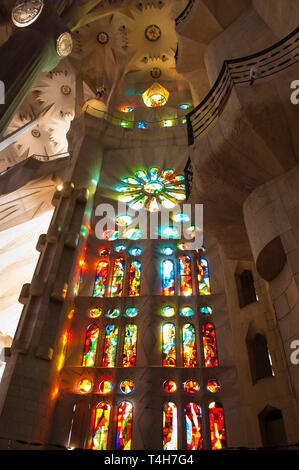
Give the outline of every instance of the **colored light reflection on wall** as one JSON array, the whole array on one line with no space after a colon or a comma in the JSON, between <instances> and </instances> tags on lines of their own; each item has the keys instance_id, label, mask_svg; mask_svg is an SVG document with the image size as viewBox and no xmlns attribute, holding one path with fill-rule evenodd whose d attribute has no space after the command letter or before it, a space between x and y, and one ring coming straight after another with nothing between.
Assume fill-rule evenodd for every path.
<instances>
[{"instance_id":1,"label":"colored light reflection on wall","mask_svg":"<svg viewBox=\"0 0 299 470\"><path fill-rule=\"evenodd\" d=\"M183 361L184 367L196 367L197 365L197 355L195 339L195 331L194 327L190 324L188 324L183 326Z\"/></svg>"},{"instance_id":2,"label":"colored light reflection on wall","mask_svg":"<svg viewBox=\"0 0 299 470\"><path fill-rule=\"evenodd\" d=\"M110 418L111 407L108 403L102 402L97 405L95 413L95 418L93 431L92 448L94 450L107 450L108 437Z\"/></svg>"},{"instance_id":3,"label":"colored light reflection on wall","mask_svg":"<svg viewBox=\"0 0 299 470\"><path fill-rule=\"evenodd\" d=\"M202 448L201 420L201 408L195 403L188 403L185 410L186 428L187 450L201 450Z\"/></svg>"},{"instance_id":4,"label":"colored light reflection on wall","mask_svg":"<svg viewBox=\"0 0 299 470\"><path fill-rule=\"evenodd\" d=\"M141 274L141 263L138 261L133 261L131 264L130 268L129 277L129 291L128 293L130 297L135 296L139 296L140 294Z\"/></svg>"},{"instance_id":5,"label":"colored light reflection on wall","mask_svg":"<svg viewBox=\"0 0 299 470\"><path fill-rule=\"evenodd\" d=\"M104 343L104 348L102 364L103 367L115 367L116 354L118 335L118 328L114 325L108 325L106 328L105 338Z\"/></svg>"},{"instance_id":6,"label":"colored light reflection on wall","mask_svg":"<svg viewBox=\"0 0 299 470\"><path fill-rule=\"evenodd\" d=\"M88 327L86 335L84 350L83 355L82 366L91 367L93 367L95 363L96 354L99 335L99 327L95 324L93 324Z\"/></svg>"},{"instance_id":7,"label":"colored light reflection on wall","mask_svg":"<svg viewBox=\"0 0 299 470\"><path fill-rule=\"evenodd\" d=\"M178 428L177 409L176 405L172 402L164 403L163 410L163 450L177 450L178 446Z\"/></svg>"},{"instance_id":8,"label":"colored light reflection on wall","mask_svg":"<svg viewBox=\"0 0 299 470\"><path fill-rule=\"evenodd\" d=\"M96 297L104 297L106 289L107 278L108 276L109 262L107 261L100 261L97 266L95 283L94 287L93 296Z\"/></svg>"},{"instance_id":9,"label":"colored light reflection on wall","mask_svg":"<svg viewBox=\"0 0 299 470\"><path fill-rule=\"evenodd\" d=\"M212 402L209 406L209 410L210 432L211 438L212 450L217 450L221 449L226 448L226 434L224 422L224 416L223 409L222 405L218 403Z\"/></svg>"},{"instance_id":10,"label":"colored light reflection on wall","mask_svg":"<svg viewBox=\"0 0 299 470\"><path fill-rule=\"evenodd\" d=\"M135 366L136 362L136 358L137 338L137 326L135 325L126 325L125 330L124 344L123 357L122 363L123 367L131 367Z\"/></svg>"},{"instance_id":11,"label":"colored light reflection on wall","mask_svg":"<svg viewBox=\"0 0 299 470\"><path fill-rule=\"evenodd\" d=\"M117 422L116 450L130 450L132 441L132 431L133 411L133 407L131 403L125 401L120 404L118 409Z\"/></svg>"},{"instance_id":12,"label":"colored light reflection on wall","mask_svg":"<svg viewBox=\"0 0 299 470\"><path fill-rule=\"evenodd\" d=\"M202 334L204 354L205 367L211 367L218 366L218 360L216 342L216 338L214 325L212 323L208 323L202 326Z\"/></svg>"},{"instance_id":13,"label":"colored light reflection on wall","mask_svg":"<svg viewBox=\"0 0 299 470\"><path fill-rule=\"evenodd\" d=\"M174 262L171 260L164 260L162 263L162 295L169 296L173 296L175 293L175 289L174 268Z\"/></svg>"},{"instance_id":14,"label":"colored light reflection on wall","mask_svg":"<svg viewBox=\"0 0 299 470\"><path fill-rule=\"evenodd\" d=\"M203 258L202 258L196 262L197 266L198 274L198 284L199 294L202 295L209 295L211 294L210 283L208 265L207 260Z\"/></svg>"},{"instance_id":15,"label":"colored light reflection on wall","mask_svg":"<svg viewBox=\"0 0 299 470\"><path fill-rule=\"evenodd\" d=\"M192 295L193 291L192 286L191 262L191 260L190 256L181 256L178 261L179 280L180 284L180 295L184 296L188 296Z\"/></svg>"},{"instance_id":16,"label":"colored light reflection on wall","mask_svg":"<svg viewBox=\"0 0 299 470\"><path fill-rule=\"evenodd\" d=\"M162 365L169 367L176 367L176 351L175 330L175 326L171 323L167 323L162 326Z\"/></svg>"},{"instance_id":17,"label":"colored light reflection on wall","mask_svg":"<svg viewBox=\"0 0 299 470\"><path fill-rule=\"evenodd\" d=\"M124 259L122 258L118 258L114 260L113 264L112 273L112 277L110 289L110 297L117 297L122 295L123 284L124 272Z\"/></svg>"}]
</instances>

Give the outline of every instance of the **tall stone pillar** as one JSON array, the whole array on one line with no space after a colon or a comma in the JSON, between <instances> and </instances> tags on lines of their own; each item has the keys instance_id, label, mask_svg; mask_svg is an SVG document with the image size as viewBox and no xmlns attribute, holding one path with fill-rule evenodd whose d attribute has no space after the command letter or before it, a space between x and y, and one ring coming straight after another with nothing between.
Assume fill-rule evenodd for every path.
<instances>
[{"instance_id":1,"label":"tall stone pillar","mask_svg":"<svg viewBox=\"0 0 299 470\"><path fill-rule=\"evenodd\" d=\"M286 360L288 365L293 390L299 405L299 367L298 363L299 355L294 354L296 347L295 341L299 342L299 199L299 167L297 166L290 171L281 176L276 178L253 191L244 204L244 218L253 255L260 275L269 282L269 289L276 315L277 321L284 347Z\"/></svg>"}]
</instances>

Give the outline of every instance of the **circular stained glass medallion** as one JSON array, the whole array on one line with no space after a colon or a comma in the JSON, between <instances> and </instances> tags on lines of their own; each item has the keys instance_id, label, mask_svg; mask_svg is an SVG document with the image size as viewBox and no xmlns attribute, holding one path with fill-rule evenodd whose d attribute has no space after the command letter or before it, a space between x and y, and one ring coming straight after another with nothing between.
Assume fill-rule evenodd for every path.
<instances>
[{"instance_id":1,"label":"circular stained glass medallion","mask_svg":"<svg viewBox=\"0 0 299 470\"><path fill-rule=\"evenodd\" d=\"M127 380L122 381L120 385L120 389L123 394L129 394L133 392L134 388L134 382L131 380L127 379Z\"/></svg>"},{"instance_id":2,"label":"circular stained glass medallion","mask_svg":"<svg viewBox=\"0 0 299 470\"><path fill-rule=\"evenodd\" d=\"M207 384L207 390L212 393L216 393L220 391L221 387L219 382L217 380L213 379L214 380L210 380Z\"/></svg>"},{"instance_id":3,"label":"circular stained glass medallion","mask_svg":"<svg viewBox=\"0 0 299 470\"><path fill-rule=\"evenodd\" d=\"M190 307L184 307L180 309L180 315L184 317L189 317L193 316L194 312L192 308Z\"/></svg>"},{"instance_id":4,"label":"circular stained glass medallion","mask_svg":"<svg viewBox=\"0 0 299 470\"><path fill-rule=\"evenodd\" d=\"M120 309L116 308L111 308L113 309L109 309L107 313L105 315L106 317L111 318L118 318L120 315Z\"/></svg>"},{"instance_id":5,"label":"circular stained glass medallion","mask_svg":"<svg viewBox=\"0 0 299 470\"><path fill-rule=\"evenodd\" d=\"M78 384L78 390L83 394L90 392L92 388L92 383L90 379L86 378L85 378L81 380L80 381Z\"/></svg>"},{"instance_id":6,"label":"circular stained glass medallion","mask_svg":"<svg viewBox=\"0 0 299 470\"><path fill-rule=\"evenodd\" d=\"M99 44L104 45L108 43L109 41L109 37L108 33L104 32L99 32L97 35L97 40Z\"/></svg>"},{"instance_id":7,"label":"circular stained glass medallion","mask_svg":"<svg viewBox=\"0 0 299 470\"><path fill-rule=\"evenodd\" d=\"M127 308L125 312L125 316L131 318L136 317L138 314L138 309L134 307L129 307L131 308Z\"/></svg>"},{"instance_id":8,"label":"circular stained glass medallion","mask_svg":"<svg viewBox=\"0 0 299 470\"><path fill-rule=\"evenodd\" d=\"M169 318L174 316L175 314L175 310L174 308L170 306L167 306L162 309L162 315L165 317Z\"/></svg>"},{"instance_id":9,"label":"circular stained glass medallion","mask_svg":"<svg viewBox=\"0 0 299 470\"><path fill-rule=\"evenodd\" d=\"M193 394L197 393L200 389L200 387L197 381L189 380L184 383L184 390L186 393Z\"/></svg>"},{"instance_id":10,"label":"circular stained glass medallion","mask_svg":"<svg viewBox=\"0 0 299 470\"><path fill-rule=\"evenodd\" d=\"M110 393L113 389L113 385L112 381L108 380L104 380L100 382L98 389L101 394L106 394Z\"/></svg>"},{"instance_id":11,"label":"circular stained glass medallion","mask_svg":"<svg viewBox=\"0 0 299 470\"><path fill-rule=\"evenodd\" d=\"M169 379L163 383L163 385L164 391L168 393L173 393L175 392L177 388L176 384L173 380Z\"/></svg>"},{"instance_id":12,"label":"circular stained glass medallion","mask_svg":"<svg viewBox=\"0 0 299 470\"><path fill-rule=\"evenodd\" d=\"M102 310L97 308L96 308L89 310L88 316L91 318L97 318L101 316L102 312Z\"/></svg>"}]
</instances>

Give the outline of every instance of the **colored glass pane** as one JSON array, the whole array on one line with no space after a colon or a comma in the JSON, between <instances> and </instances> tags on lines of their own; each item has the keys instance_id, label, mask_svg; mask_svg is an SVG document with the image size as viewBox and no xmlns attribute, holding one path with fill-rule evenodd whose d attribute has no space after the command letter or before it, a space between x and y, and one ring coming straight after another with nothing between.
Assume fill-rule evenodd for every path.
<instances>
[{"instance_id":1,"label":"colored glass pane","mask_svg":"<svg viewBox=\"0 0 299 470\"><path fill-rule=\"evenodd\" d=\"M124 245L118 245L114 246L114 251L118 253L121 253L126 251L126 246Z\"/></svg>"},{"instance_id":2,"label":"colored glass pane","mask_svg":"<svg viewBox=\"0 0 299 470\"><path fill-rule=\"evenodd\" d=\"M114 325L108 325L106 328L105 338L104 343L104 348L102 364L103 367L115 367L116 353L118 334L118 328Z\"/></svg>"},{"instance_id":3,"label":"colored glass pane","mask_svg":"<svg viewBox=\"0 0 299 470\"><path fill-rule=\"evenodd\" d=\"M102 310L97 308L96 308L89 310L88 316L91 318L97 318L101 316L102 312Z\"/></svg>"},{"instance_id":4,"label":"colored glass pane","mask_svg":"<svg viewBox=\"0 0 299 470\"><path fill-rule=\"evenodd\" d=\"M175 309L173 307L167 306L162 309L162 315L165 317L169 318L174 316L175 314Z\"/></svg>"},{"instance_id":5,"label":"colored glass pane","mask_svg":"<svg viewBox=\"0 0 299 470\"><path fill-rule=\"evenodd\" d=\"M113 230L114 229L110 229L103 232L103 238L108 241L110 241L115 240L119 238L119 231Z\"/></svg>"},{"instance_id":6,"label":"colored glass pane","mask_svg":"<svg viewBox=\"0 0 299 470\"><path fill-rule=\"evenodd\" d=\"M187 450L202 450L202 444L201 421L201 408L195 403L188 403L185 410L186 428Z\"/></svg>"},{"instance_id":7,"label":"colored glass pane","mask_svg":"<svg viewBox=\"0 0 299 470\"><path fill-rule=\"evenodd\" d=\"M132 429L133 409L132 404L128 402L124 401L124 402L120 403L118 410L117 419L117 429L116 446L116 450L131 450L132 434Z\"/></svg>"},{"instance_id":8,"label":"colored glass pane","mask_svg":"<svg viewBox=\"0 0 299 470\"><path fill-rule=\"evenodd\" d=\"M191 260L192 259L188 256L181 256L178 261L179 280L180 286L180 295L184 296L188 296L192 295L193 291L192 286Z\"/></svg>"},{"instance_id":9,"label":"colored glass pane","mask_svg":"<svg viewBox=\"0 0 299 470\"><path fill-rule=\"evenodd\" d=\"M175 327L173 323L168 323L163 325L162 330L162 366L175 367L176 365L176 350L175 331Z\"/></svg>"},{"instance_id":10,"label":"colored glass pane","mask_svg":"<svg viewBox=\"0 0 299 470\"><path fill-rule=\"evenodd\" d=\"M134 307L131 307L126 309L125 316L131 318L136 317L138 314L138 309Z\"/></svg>"},{"instance_id":11,"label":"colored glass pane","mask_svg":"<svg viewBox=\"0 0 299 470\"><path fill-rule=\"evenodd\" d=\"M175 293L174 269L174 262L170 260L164 260L162 263L162 295L169 296L173 296Z\"/></svg>"},{"instance_id":12,"label":"colored glass pane","mask_svg":"<svg viewBox=\"0 0 299 470\"><path fill-rule=\"evenodd\" d=\"M112 274L112 278L110 288L110 297L117 297L122 295L123 284L124 274L124 262L123 258L116 258L113 263Z\"/></svg>"},{"instance_id":13,"label":"colored glass pane","mask_svg":"<svg viewBox=\"0 0 299 470\"><path fill-rule=\"evenodd\" d=\"M163 411L163 450L177 450L178 446L178 427L177 412L177 408L175 404L170 402L164 404Z\"/></svg>"},{"instance_id":14,"label":"colored glass pane","mask_svg":"<svg viewBox=\"0 0 299 470\"><path fill-rule=\"evenodd\" d=\"M115 220L117 225L121 226L122 227L126 227L132 223L133 219L131 216L127 215L120 215L122 216L118 216Z\"/></svg>"},{"instance_id":15,"label":"colored glass pane","mask_svg":"<svg viewBox=\"0 0 299 470\"><path fill-rule=\"evenodd\" d=\"M129 379L122 381L120 385L120 389L123 394L129 394L133 392L134 388L134 382L131 380L127 380Z\"/></svg>"},{"instance_id":16,"label":"colored glass pane","mask_svg":"<svg viewBox=\"0 0 299 470\"><path fill-rule=\"evenodd\" d=\"M180 222L188 222L190 219L189 215L185 213L178 213L173 216L173 221L177 223Z\"/></svg>"},{"instance_id":17,"label":"colored glass pane","mask_svg":"<svg viewBox=\"0 0 299 470\"><path fill-rule=\"evenodd\" d=\"M138 256L142 254L142 249L140 248L131 248L129 251L129 253L133 256Z\"/></svg>"},{"instance_id":18,"label":"colored glass pane","mask_svg":"<svg viewBox=\"0 0 299 470\"><path fill-rule=\"evenodd\" d=\"M123 359L122 363L123 367L131 367L135 366L136 362L136 358L137 338L137 326L135 325L126 325L125 329L124 346L123 355Z\"/></svg>"},{"instance_id":19,"label":"colored glass pane","mask_svg":"<svg viewBox=\"0 0 299 470\"><path fill-rule=\"evenodd\" d=\"M102 257L108 256L110 252L109 251L107 248L103 248L98 251L99 256L104 256Z\"/></svg>"},{"instance_id":20,"label":"colored glass pane","mask_svg":"<svg viewBox=\"0 0 299 470\"><path fill-rule=\"evenodd\" d=\"M95 324L93 324L88 327L86 335L84 350L83 355L82 366L91 367L93 367L95 363L99 334L99 327Z\"/></svg>"},{"instance_id":21,"label":"colored glass pane","mask_svg":"<svg viewBox=\"0 0 299 470\"><path fill-rule=\"evenodd\" d=\"M159 194L159 198L161 202L163 207L167 209L169 209L173 208L178 204L162 194ZM168 238L170 237L166 237L164 238Z\"/></svg>"},{"instance_id":22,"label":"colored glass pane","mask_svg":"<svg viewBox=\"0 0 299 470\"><path fill-rule=\"evenodd\" d=\"M195 331L194 327L190 324L188 324L183 326L183 361L184 367L196 367L197 365L197 355L195 339Z\"/></svg>"},{"instance_id":23,"label":"colored glass pane","mask_svg":"<svg viewBox=\"0 0 299 470\"><path fill-rule=\"evenodd\" d=\"M161 249L161 253L168 256L173 254L174 253L174 249L171 247L165 247Z\"/></svg>"},{"instance_id":24,"label":"colored glass pane","mask_svg":"<svg viewBox=\"0 0 299 470\"><path fill-rule=\"evenodd\" d=\"M192 308L190 307L184 307L180 309L180 315L184 317L189 317L193 316L194 312Z\"/></svg>"},{"instance_id":25,"label":"colored glass pane","mask_svg":"<svg viewBox=\"0 0 299 470\"><path fill-rule=\"evenodd\" d=\"M187 393L192 394L196 393L200 390L200 386L199 386L198 382L191 380L189 380L184 383L184 391Z\"/></svg>"},{"instance_id":26,"label":"colored glass pane","mask_svg":"<svg viewBox=\"0 0 299 470\"><path fill-rule=\"evenodd\" d=\"M172 380L168 379L170 380L166 380L163 384L164 391L168 393L173 393L175 392L177 388L176 383Z\"/></svg>"},{"instance_id":27,"label":"colored glass pane","mask_svg":"<svg viewBox=\"0 0 299 470\"><path fill-rule=\"evenodd\" d=\"M174 170L172 169L167 169L162 171L160 176L159 179L159 180L163 181L164 180L168 180L168 178L169 178L174 174Z\"/></svg>"},{"instance_id":28,"label":"colored glass pane","mask_svg":"<svg viewBox=\"0 0 299 470\"><path fill-rule=\"evenodd\" d=\"M224 415L222 405L218 403L212 402L209 406L209 412L210 430L212 450L217 450L221 449L226 448L226 434L224 420Z\"/></svg>"},{"instance_id":29,"label":"colored glass pane","mask_svg":"<svg viewBox=\"0 0 299 470\"><path fill-rule=\"evenodd\" d=\"M109 404L102 402L97 405L95 412L94 424L93 428L92 449L95 450L107 450L108 436L109 429L110 417L111 408Z\"/></svg>"},{"instance_id":30,"label":"colored glass pane","mask_svg":"<svg viewBox=\"0 0 299 470\"><path fill-rule=\"evenodd\" d=\"M179 232L177 228L176 227L172 227L168 226L169 227L164 227L161 232L161 234L163 238L172 239L179 238Z\"/></svg>"},{"instance_id":31,"label":"colored glass pane","mask_svg":"<svg viewBox=\"0 0 299 470\"><path fill-rule=\"evenodd\" d=\"M205 367L209 367L218 366L218 360L216 342L216 338L214 325L212 323L208 323L202 326L202 333L203 345L204 353Z\"/></svg>"},{"instance_id":32,"label":"colored glass pane","mask_svg":"<svg viewBox=\"0 0 299 470\"><path fill-rule=\"evenodd\" d=\"M198 276L198 284L199 294L202 295L207 295L211 294L209 274L208 265L207 261L203 258L199 259L196 263L197 264Z\"/></svg>"},{"instance_id":33,"label":"colored glass pane","mask_svg":"<svg viewBox=\"0 0 299 470\"><path fill-rule=\"evenodd\" d=\"M216 393L220 391L221 387L219 382L217 380L213 379L214 380L210 380L207 384L207 390L212 393Z\"/></svg>"},{"instance_id":34,"label":"colored glass pane","mask_svg":"<svg viewBox=\"0 0 299 470\"><path fill-rule=\"evenodd\" d=\"M130 297L133 296L139 296L140 294L141 273L141 263L138 261L133 261L131 264L130 268L129 277L129 291L128 293Z\"/></svg>"},{"instance_id":35,"label":"colored glass pane","mask_svg":"<svg viewBox=\"0 0 299 470\"><path fill-rule=\"evenodd\" d=\"M100 393L102 394L106 394L110 393L113 389L113 383L109 380L105 380L101 381L98 388Z\"/></svg>"},{"instance_id":36,"label":"colored glass pane","mask_svg":"<svg viewBox=\"0 0 299 470\"><path fill-rule=\"evenodd\" d=\"M119 317L120 313L120 309L116 308L111 308L113 309L109 309L109 310L105 315L106 317L111 318L115 318Z\"/></svg>"},{"instance_id":37,"label":"colored glass pane","mask_svg":"<svg viewBox=\"0 0 299 470\"><path fill-rule=\"evenodd\" d=\"M205 247L203 245L201 248L197 249L196 250L197 253L205 253L206 251Z\"/></svg>"},{"instance_id":38,"label":"colored glass pane","mask_svg":"<svg viewBox=\"0 0 299 470\"><path fill-rule=\"evenodd\" d=\"M94 286L93 296L96 297L104 297L106 290L107 277L108 277L109 262L107 261L100 261L97 266L95 283Z\"/></svg>"},{"instance_id":39,"label":"colored glass pane","mask_svg":"<svg viewBox=\"0 0 299 470\"><path fill-rule=\"evenodd\" d=\"M78 390L82 393L84 394L90 392L90 391L92 388L92 383L90 379L84 378L78 384Z\"/></svg>"},{"instance_id":40,"label":"colored glass pane","mask_svg":"<svg viewBox=\"0 0 299 470\"><path fill-rule=\"evenodd\" d=\"M204 315L211 315L212 313L212 307L206 306L200 308L200 313Z\"/></svg>"}]
</instances>

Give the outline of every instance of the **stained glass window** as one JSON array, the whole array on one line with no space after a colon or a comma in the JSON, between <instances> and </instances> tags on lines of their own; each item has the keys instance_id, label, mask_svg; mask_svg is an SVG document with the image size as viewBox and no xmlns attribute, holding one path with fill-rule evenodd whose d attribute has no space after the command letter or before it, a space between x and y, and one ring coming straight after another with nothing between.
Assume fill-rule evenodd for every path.
<instances>
[{"instance_id":1,"label":"stained glass window","mask_svg":"<svg viewBox=\"0 0 299 470\"><path fill-rule=\"evenodd\" d=\"M120 309L116 308L112 308L110 309L109 309L107 313L104 315L108 318L118 318L120 315Z\"/></svg>"},{"instance_id":2,"label":"stained glass window","mask_svg":"<svg viewBox=\"0 0 299 470\"><path fill-rule=\"evenodd\" d=\"M183 326L183 363L184 367L196 367L197 365L197 355L195 337L195 331L194 327L190 324L187 324Z\"/></svg>"},{"instance_id":3,"label":"stained glass window","mask_svg":"<svg viewBox=\"0 0 299 470\"><path fill-rule=\"evenodd\" d=\"M173 323L168 323L163 325L162 330L162 366L175 367L176 365L176 350L175 331L175 327Z\"/></svg>"},{"instance_id":4,"label":"stained glass window","mask_svg":"<svg viewBox=\"0 0 299 470\"><path fill-rule=\"evenodd\" d=\"M118 409L117 422L117 429L116 446L116 450L131 450L132 434L133 407L131 403L125 401L120 404Z\"/></svg>"},{"instance_id":5,"label":"stained glass window","mask_svg":"<svg viewBox=\"0 0 299 470\"><path fill-rule=\"evenodd\" d=\"M141 271L141 262L137 261L133 261L131 264L130 268L129 277L129 296L139 296L140 294Z\"/></svg>"},{"instance_id":6,"label":"stained glass window","mask_svg":"<svg viewBox=\"0 0 299 470\"><path fill-rule=\"evenodd\" d=\"M179 284L179 287L180 295L184 296L188 296L192 295L193 291L192 286L191 260L190 256L181 256L178 261Z\"/></svg>"},{"instance_id":7,"label":"stained glass window","mask_svg":"<svg viewBox=\"0 0 299 470\"><path fill-rule=\"evenodd\" d=\"M92 324L87 328L85 343L83 355L82 366L91 367L93 367L95 363L97 348L99 336L99 328L96 324Z\"/></svg>"},{"instance_id":8,"label":"stained glass window","mask_svg":"<svg viewBox=\"0 0 299 470\"><path fill-rule=\"evenodd\" d=\"M211 294L210 283L208 265L207 260L203 258L201 258L195 263L197 264L198 280L198 284L199 294L202 295L207 295Z\"/></svg>"},{"instance_id":9,"label":"stained glass window","mask_svg":"<svg viewBox=\"0 0 299 470\"><path fill-rule=\"evenodd\" d=\"M108 437L110 418L111 407L108 403L102 402L97 405L95 412L94 424L93 428L92 449L95 450L107 450Z\"/></svg>"},{"instance_id":10,"label":"stained glass window","mask_svg":"<svg viewBox=\"0 0 299 470\"><path fill-rule=\"evenodd\" d=\"M122 381L120 385L120 389L123 394L129 394L133 392L134 388L134 382L131 380L127 379L123 381Z\"/></svg>"},{"instance_id":11,"label":"stained glass window","mask_svg":"<svg viewBox=\"0 0 299 470\"><path fill-rule=\"evenodd\" d=\"M216 380L215 379L208 381L207 386L207 390L212 393L216 393L220 391L221 387L220 383Z\"/></svg>"},{"instance_id":12,"label":"stained glass window","mask_svg":"<svg viewBox=\"0 0 299 470\"><path fill-rule=\"evenodd\" d=\"M118 258L114 260L113 264L112 273L112 277L110 289L110 297L117 297L122 295L123 284L124 274L124 259L122 258Z\"/></svg>"},{"instance_id":13,"label":"stained glass window","mask_svg":"<svg viewBox=\"0 0 299 470\"><path fill-rule=\"evenodd\" d=\"M104 380L102 381L101 381L98 387L99 392L102 394L106 394L110 393L113 389L113 385L112 381L108 380Z\"/></svg>"},{"instance_id":14,"label":"stained glass window","mask_svg":"<svg viewBox=\"0 0 299 470\"><path fill-rule=\"evenodd\" d=\"M126 325L125 329L124 346L123 355L123 359L122 363L123 367L131 367L135 366L136 360L137 335L137 326L135 325Z\"/></svg>"},{"instance_id":15,"label":"stained glass window","mask_svg":"<svg viewBox=\"0 0 299 470\"><path fill-rule=\"evenodd\" d=\"M175 315L175 311L174 307L168 306L164 306L166 307L163 307L162 311L162 315L165 317L169 318L174 316Z\"/></svg>"},{"instance_id":16,"label":"stained glass window","mask_svg":"<svg viewBox=\"0 0 299 470\"><path fill-rule=\"evenodd\" d=\"M198 382L197 382L193 380L189 380L184 383L184 391L187 393L192 394L196 393L200 390L200 386L199 386Z\"/></svg>"},{"instance_id":17,"label":"stained glass window","mask_svg":"<svg viewBox=\"0 0 299 470\"><path fill-rule=\"evenodd\" d=\"M163 412L163 450L178 450L178 431L177 408L175 404L171 402L164 403Z\"/></svg>"},{"instance_id":18,"label":"stained glass window","mask_svg":"<svg viewBox=\"0 0 299 470\"><path fill-rule=\"evenodd\" d=\"M212 314L212 307L206 306L200 308L200 313L204 315L208 316Z\"/></svg>"},{"instance_id":19,"label":"stained glass window","mask_svg":"<svg viewBox=\"0 0 299 470\"><path fill-rule=\"evenodd\" d=\"M107 277L108 277L109 262L107 261L99 261L98 266L97 264L96 276L93 294L94 297L104 297L106 290Z\"/></svg>"},{"instance_id":20,"label":"stained glass window","mask_svg":"<svg viewBox=\"0 0 299 470\"><path fill-rule=\"evenodd\" d=\"M97 318L101 316L102 312L102 310L97 308L96 308L89 310L88 316L91 318Z\"/></svg>"},{"instance_id":21,"label":"stained glass window","mask_svg":"<svg viewBox=\"0 0 299 470\"><path fill-rule=\"evenodd\" d=\"M138 309L135 307L129 307L131 308L127 308L124 315L126 317L132 318L137 316L138 314Z\"/></svg>"},{"instance_id":22,"label":"stained glass window","mask_svg":"<svg viewBox=\"0 0 299 470\"><path fill-rule=\"evenodd\" d=\"M180 315L184 317L188 317L193 316L194 312L192 308L190 307L184 307L180 309Z\"/></svg>"},{"instance_id":23,"label":"stained glass window","mask_svg":"<svg viewBox=\"0 0 299 470\"><path fill-rule=\"evenodd\" d=\"M202 331L203 345L204 353L205 367L209 367L218 366L218 359L216 343L216 338L214 325L212 323L208 323L202 326Z\"/></svg>"},{"instance_id":24,"label":"stained glass window","mask_svg":"<svg viewBox=\"0 0 299 470\"><path fill-rule=\"evenodd\" d=\"M186 428L187 446L187 450L202 450L202 444L201 421L201 408L196 403L188 403L185 410Z\"/></svg>"},{"instance_id":25,"label":"stained glass window","mask_svg":"<svg viewBox=\"0 0 299 470\"><path fill-rule=\"evenodd\" d=\"M226 448L226 434L224 420L224 414L222 404L213 402L209 406L209 412L210 430L212 450L217 450L221 449Z\"/></svg>"},{"instance_id":26,"label":"stained glass window","mask_svg":"<svg viewBox=\"0 0 299 470\"><path fill-rule=\"evenodd\" d=\"M115 367L116 353L118 334L118 328L114 325L109 325L106 327L106 331L104 343L104 348L102 364L103 367Z\"/></svg>"},{"instance_id":27,"label":"stained glass window","mask_svg":"<svg viewBox=\"0 0 299 470\"><path fill-rule=\"evenodd\" d=\"M177 388L176 384L173 380L169 379L163 383L163 385L164 391L168 393L173 393L175 392Z\"/></svg>"},{"instance_id":28,"label":"stained glass window","mask_svg":"<svg viewBox=\"0 0 299 470\"><path fill-rule=\"evenodd\" d=\"M174 262L170 260L164 260L162 263L162 295L169 296L173 296L175 293L174 269Z\"/></svg>"},{"instance_id":29,"label":"stained glass window","mask_svg":"<svg viewBox=\"0 0 299 470\"><path fill-rule=\"evenodd\" d=\"M83 394L88 393L92 388L92 383L90 379L86 378L80 380L78 384L78 390Z\"/></svg>"}]
</instances>

